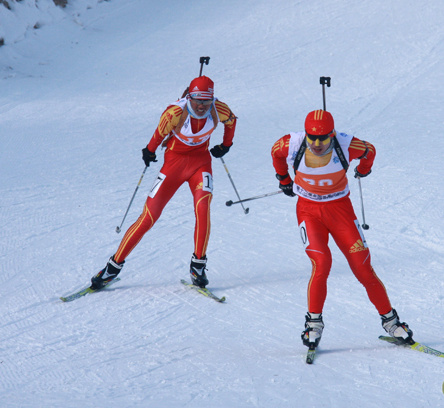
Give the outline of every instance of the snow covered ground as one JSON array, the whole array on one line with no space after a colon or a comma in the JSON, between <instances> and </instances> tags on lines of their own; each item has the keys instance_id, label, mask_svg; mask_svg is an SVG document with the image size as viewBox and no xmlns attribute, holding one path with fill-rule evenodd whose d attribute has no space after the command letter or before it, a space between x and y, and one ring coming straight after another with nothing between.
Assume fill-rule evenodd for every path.
<instances>
[{"instance_id":1,"label":"snow covered ground","mask_svg":"<svg viewBox=\"0 0 444 408\"><path fill-rule=\"evenodd\" d=\"M247 203L251 213L246 216L238 205L227 207L224 202L237 199L220 160L213 161L215 191L212 207L212 234L208 251L210 288L228 300L221 305L186 289L178 281L188 277L194 223L191 196L186 185L178 191L158 222L128 258L119 283L104 291L64 305L58 298L84 286L115 251L123 235L115 234L144 167L140 150L147 144L166 105L177 98L199 70L199 56L212 57L203 72L215 81L217 97L229 105L239 118L234 146L224 158L242 198L278 190L269 152L274 141L288 132L301 130L308 111L323 107L319 76L331 76L333 85L327 89L327 108L335 116L336 128L374 143L378 152L372 175L362 180L366 220L371 229L365 233L372 252L373 264L401 318L409 323L417 340L443 351L444 245L442 154L444 148L442 102L444 91L444 3L440 0L427 2L378 0L297 2L288 0L162 1L137 0L79 1L61 11L48 6L45 23L38 29L28 29L35 17L30 10L19 15L21 27L29 27L0 49L0 395L2 407L282 407L443 407L443 359L381 343L381 320L335 245L331 245L334 257L324 314L325 329L317 360L311 367L304 363L305 349L300 340L306 309L306 288L311 268L300 241L295 214L295 200L281 194ZM123 228L128 227L138 215L163 160L159 150L159 162L148 169ZM358 186L350 171L351 192L357 215L361 215ZM211 144L221 143L222 129L218 127ZM1 34L8 34L2 19L7 14L0 12Z\"/></svg>"}]
</instances>

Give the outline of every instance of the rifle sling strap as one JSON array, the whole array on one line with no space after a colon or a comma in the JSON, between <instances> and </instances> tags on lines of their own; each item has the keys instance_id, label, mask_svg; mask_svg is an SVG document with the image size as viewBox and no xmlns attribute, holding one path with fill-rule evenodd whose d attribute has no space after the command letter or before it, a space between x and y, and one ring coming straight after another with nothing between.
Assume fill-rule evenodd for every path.
<instances>
[{"instance_id":1,"label":"rifle sling strap","mask_svg":"<svg viewBox=\"0 0 444 408\"><path fill-rule=\"evenodd\" d=\"M333 148L334 148L343 167L345 171L347 171L349 167L349 165L340 146L339 142L337 141L336 137L332 137ZM307 147L306 139L304 137L304 139L296 155L293 166L295 174L298 168Z\"/></svg>"}]
</instances>

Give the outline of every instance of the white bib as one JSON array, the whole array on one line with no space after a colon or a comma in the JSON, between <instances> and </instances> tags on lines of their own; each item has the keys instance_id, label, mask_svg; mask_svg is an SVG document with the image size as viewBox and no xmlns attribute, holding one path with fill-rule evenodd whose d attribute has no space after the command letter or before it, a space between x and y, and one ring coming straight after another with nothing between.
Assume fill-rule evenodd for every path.
<instances>
[{"instance_id":1,"label":"white bib","mask_svg":"<svg viewBox=\"0 0 444 408\"><path fill-rule=\"evenodd\" d=\"M200 131L196 133L192 133L191 120L191 115L188 114L183 125L178 133L175 131L173 131L174 136L178 139L183 143L189 146L195 146L200 145L204 143L209 139L217 124L215 124L212 115L209 115L206 119L205 125ZM182 99L172 104L177 105L183 109L187 109L187 102L186 98L182 98Z\"/></svg>"},{"instance_id":2,"label":"white bib","mask_svg":"<svg viewBox=\"0 0 444 408\"><path fill-rule=\"evenodd\" d=\"M346 173L338 156L333 148L330 160L325 166L319 167L308 167L306 164L306 155L304 154L300 162L293 187L294 192L299 196L313 201L324 202L338 199L349 195L349 188ZM294 161L300 147L305 137L305 132L292 133L290 135L289 152L287 158L287 162L290 167L293 167ZM338 133L336 137L343 151L346 160L349 164L349 154L348 149L353 137L344 133Z\"/></svg>"}]
</instances>

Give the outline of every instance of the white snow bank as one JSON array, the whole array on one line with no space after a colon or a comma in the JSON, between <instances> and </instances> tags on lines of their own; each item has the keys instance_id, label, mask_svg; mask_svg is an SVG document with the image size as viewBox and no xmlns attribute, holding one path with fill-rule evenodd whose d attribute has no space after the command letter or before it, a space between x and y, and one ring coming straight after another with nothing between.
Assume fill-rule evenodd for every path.
<instances>
[{"instance_id":1,"label":"white snow bank","mask_svg":"<svg viewBox=\"0 0 444 408\"><path fill-rule=\"evenodd\" d=\"M82 12L93 7L105 0L81 0L69 1L66 7L57 6L53 0L26 0L22 1L10 0L4 0L0 2L0 42L6 45L18 42L24 39L35 30L47 25L53 24L66 18L70 18L76 21L81 17Z\"/></svg>"}]
</instances>

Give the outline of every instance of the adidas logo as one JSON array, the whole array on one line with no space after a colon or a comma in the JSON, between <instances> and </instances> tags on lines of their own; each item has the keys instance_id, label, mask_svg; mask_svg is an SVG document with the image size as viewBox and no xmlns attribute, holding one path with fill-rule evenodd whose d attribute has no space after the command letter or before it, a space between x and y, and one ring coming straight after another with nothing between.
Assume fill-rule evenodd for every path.
<instances>
[{"instance_id":1,"label":"adidas logo","mask_svg":"<svg viewBox=\"0 0 444 408\"><path fill-rule=\"evenodd\" d=\"M201 91L198 86L196 86L190 91L192 92L196 92L196 91L200 92ZM208 92L212 93L214 91L213 88L210 87L209 86L207 91L202 91L204 92Z\"/></svg>"},{"instance_id":2,"label":"adidas logo","mask_svg":"<svg viewBox=\"0 0 444 408\"><path fill-rule=\"evenodd\" d=\"M349 252L351 253L360 252L358 251L363 251L367 250L367 247L363 244L362 240L358 240L350 249Z\"/></svg>"}]
</instances>

